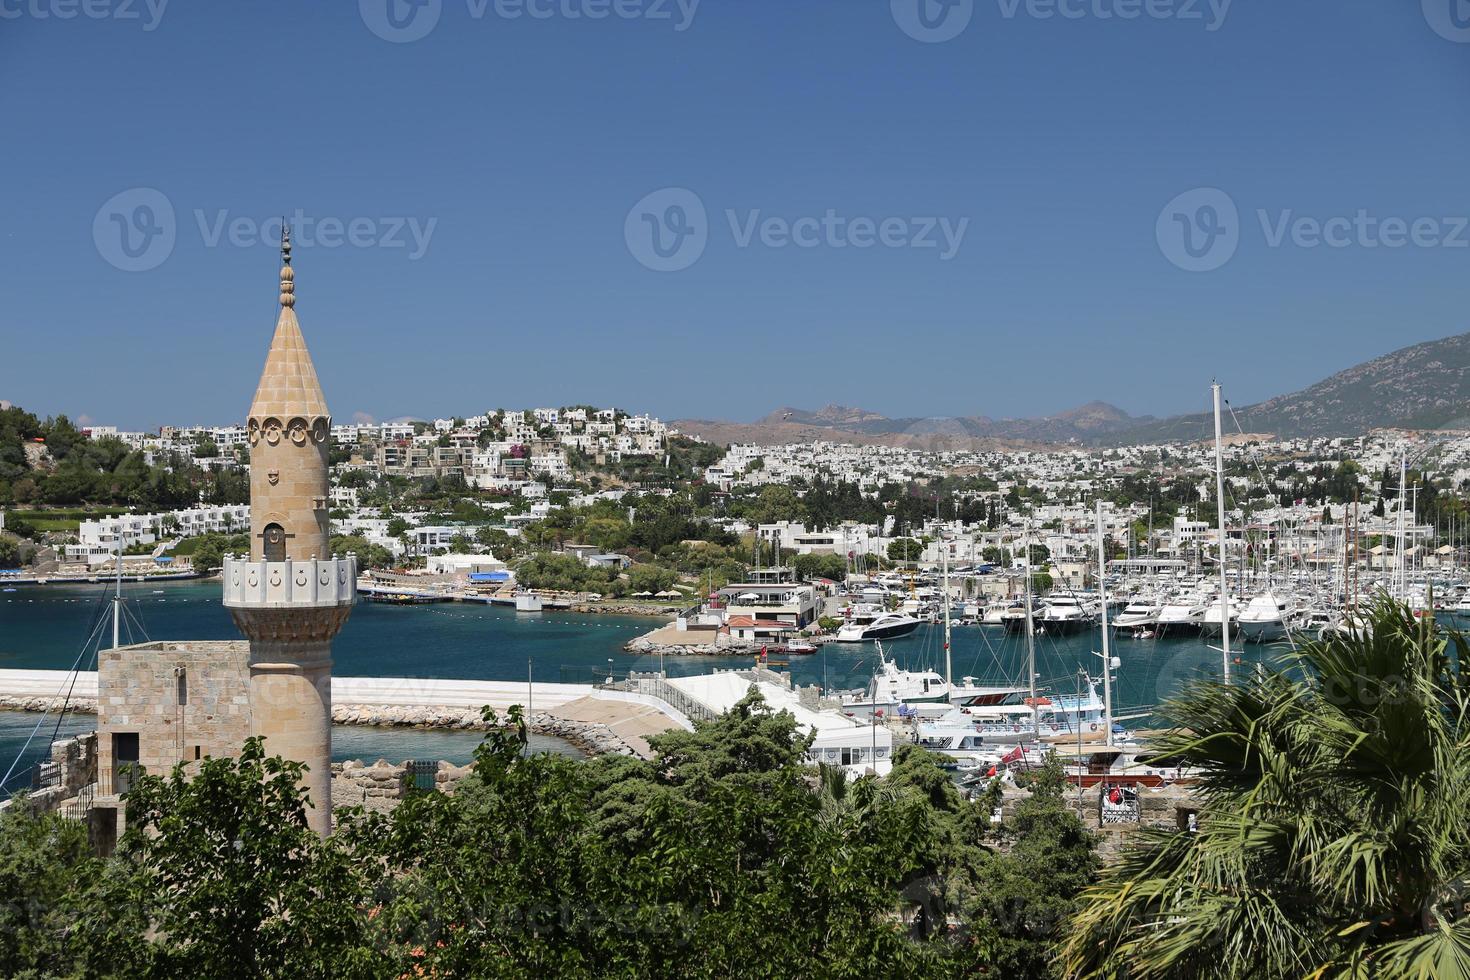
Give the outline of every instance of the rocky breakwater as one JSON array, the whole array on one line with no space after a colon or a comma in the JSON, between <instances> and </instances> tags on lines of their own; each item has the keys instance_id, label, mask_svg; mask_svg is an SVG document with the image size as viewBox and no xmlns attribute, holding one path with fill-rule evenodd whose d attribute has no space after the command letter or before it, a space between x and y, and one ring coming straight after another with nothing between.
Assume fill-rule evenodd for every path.
<instances>
[{"instance_id":1,"label":"rocky breakwater","mask_svg":"<svg viewBox=\"0 0 1470 980\"><path fill-rule=\"evenodd\" d=\"M582 601L571 603L570 612L600 615L619 615L660 617L677 616L685 607L681 605L624 603L600 601Z\"/></svg>"},{"instance_id":2,"label":"rocky breakwater","mask_svg":"<svg viewBox=\"0 0 1470 980\"><path fill-rule=\"evenodd\" d=\"M44 712L56 709L60 704L55 696L0 695L0 710L8 710L34 712ZM67 711L79 714L96 714L97 707L95 698L71 698L67 703Z\"/></svg>"},{"instance_id":3,"label":"rocky breakwater","mask_svg":"<svg viewBox=\"0 0 1470 980\"><path fill-rule=\"evenodd\" d=\"M717 656L724 657L753 655L759 652L761 645L742 641L731 640L728 634L705 630L681 632L665 628L632 639L624 645L624 651L637 655L660 656Z\"/></svg>"},{"instance_id":4,"label":"rocky breakwater","mask_svg":"<svg viewBox=\"0 0 1470 980\"><path fill-rule=\"evenodd\" d=\"M408 728L450 730L487 730L491 727L483 718L480 710L455 707L333 704L333 722L337 724L392 728ZM536 734L562 738L590 755L606 754L635 755L634 750L606 725L565 719L551 714L537 712L528 719L528 729Z\"/></svg>"}]
</instances>

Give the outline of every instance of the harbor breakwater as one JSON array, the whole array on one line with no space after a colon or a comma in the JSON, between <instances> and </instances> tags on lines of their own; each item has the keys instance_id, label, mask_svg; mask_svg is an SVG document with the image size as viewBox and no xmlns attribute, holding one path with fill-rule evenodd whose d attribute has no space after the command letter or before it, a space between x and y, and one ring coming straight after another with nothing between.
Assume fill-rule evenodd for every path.
<instances>
[{"instance_id":1,"label":"harbor breakwater","mask_svg":"<svg viewBox=\"0 0 1470 980\"><path fill-rule=\"evenodd\" d=\"M480 710L453 706L361 704L333 704L332 716L333 724L388 728L402 728L432 730L487 731L492 727L483 717ZM636 751L606 725L557 717L549 713L534 713L527 722L528 732L561 738L589 755L611 754L636 756ZM54 697L23 695L0 695L0 710L43 712L53 710L57 703ZM67 702L67 710L72 713L96 715L97 705L95 697L75 697Z\"/></svg>"}]
</instances>

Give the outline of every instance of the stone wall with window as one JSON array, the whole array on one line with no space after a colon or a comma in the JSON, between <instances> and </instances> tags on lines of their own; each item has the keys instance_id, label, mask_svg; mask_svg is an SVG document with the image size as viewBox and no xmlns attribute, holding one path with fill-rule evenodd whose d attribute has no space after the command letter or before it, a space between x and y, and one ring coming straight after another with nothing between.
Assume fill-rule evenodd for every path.
<instances>
[{"instance_id":1,"label":"stone wall with window","mask_svg":"<svg viewBox=\"0 0 1470 980\"><path fill-rule=\"evenodd\" d=\"M163 641L100 651L98 662L98 766L99 794L110 795L124 790L130 763L152 774L165 775L179 762L192 763L207 756L235 757L251 730L248 671L249 647L247 641Z\"/></svg>"}]
</instances>

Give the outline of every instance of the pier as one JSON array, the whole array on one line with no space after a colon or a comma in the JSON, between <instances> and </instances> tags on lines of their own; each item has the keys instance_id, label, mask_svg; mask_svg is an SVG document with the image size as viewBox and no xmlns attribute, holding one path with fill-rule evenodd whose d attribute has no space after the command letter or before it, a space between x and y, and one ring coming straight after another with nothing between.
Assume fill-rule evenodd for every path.
<instances>
[{"instance_id":1,"label":"pier","mask_svg":"<svg viewBox=\"0 0 1470 980\"><path fill-rule=\"evenodd\" d=\"M433 729L473 729L483 727L481 707L489 706L503 718L510 707L519 706L530 715L533 729L545 728L566 735L570 724L573 740L584 742L592 751L615 751L619 744L643 759L653 756L645 738L677 727L692 731L691 719L667 702L648 694L604 689L591 684L415 678L332 677L331 684L333 723ZM65 701L69 711L95 714L97 703L97 672L87 671L0 669L0 710L54 711Z\"/></svg>"}]
</instances>

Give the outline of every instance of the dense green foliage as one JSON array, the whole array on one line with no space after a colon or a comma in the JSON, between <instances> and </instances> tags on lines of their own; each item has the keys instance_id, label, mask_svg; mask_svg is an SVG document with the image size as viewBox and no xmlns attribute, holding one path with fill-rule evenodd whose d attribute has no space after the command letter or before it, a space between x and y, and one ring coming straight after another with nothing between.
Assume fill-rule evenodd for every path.
<instances>
[{"instance_id":1,"label":"dense green foliage","mask_svg":"<svg viewBox=\"0 0 1470 980\"><path fill-rule=\"evenodd\" d=\"M0 504L115 504L145 510L177 509L196 505L201 501L212 504L244 503L248 498L248 483L242 471L231 469L205 470L187 463L179 456L150 465L141 452L133 451L116 438L91 439L76 428L64 415L44 421L18 407L0 410ZM35 458L28 458L26 446L34 447Z\"/></svg>"},{"instance_id":2,"label":"dense green foliage","mask_svg":"<svg viewBox=\"0 0 1470 980\"><path fill-rule=\"evenodd\" d=\"M488 733L456 794L416 793L389 815L339 810L334 836L321 841L307 829L298 766L265 757L261 741L251 740L237 760L206 760L195 777L143 775L128 798L129 827L114 857L102 862L87 856L84 834L63 820L15 811L0 818L0 886L32 903L0 912L0 968L7 976L210 977L849 977L1052 976L1047 950L1068 894L1088 882L1095 864L1090 839L1061 800L1057 770L1044 776L1010 822L991 823L994 799L966 802L929 754L908 746L897 753L893 775L850 782L841 772L804 765L805 743L789 714L772 713L754 693L717 721L653 737L656 760L528 755L519 712Z\"/></svg>"},{"instance_id":3,"label":"dense green foliage","mask_svg":"<svg viewBox=\"0 0 1470 980\"><path fill-rule=\"evenodd\" d=\"M1166 757L1201 771L1199 833L1145 832L1087 896L1066 950L1070 973L1102 977L1470 977L1470 919L1466 915L1466 883L1470 878L1470 684L1463 670L1470 647L1462 636L1440 634L1429 616L1418 620L1401 607L1385 604L1375 610L1367 635L1342 636L1303 647L1289 670L1265 672L1238 685L1200 684L1164 709L1176 728L1161 744Z\"/></svg>"}]
</instances>

